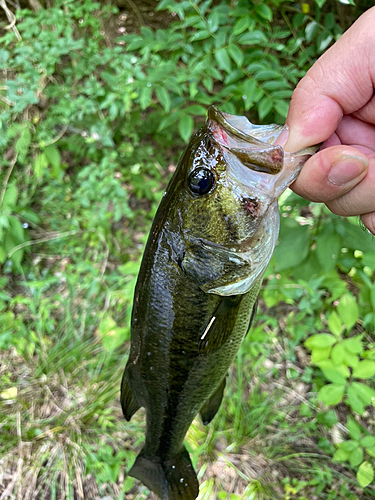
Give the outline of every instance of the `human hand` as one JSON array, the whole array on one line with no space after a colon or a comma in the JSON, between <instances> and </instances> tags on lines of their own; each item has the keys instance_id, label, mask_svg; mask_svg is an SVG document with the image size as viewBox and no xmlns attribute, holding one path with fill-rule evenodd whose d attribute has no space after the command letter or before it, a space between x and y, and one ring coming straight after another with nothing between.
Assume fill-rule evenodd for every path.
<instances>
[{"instance_id":1,"label":"human hand","mask_svg":"<svg viewBox=\"0 0 375 500\"><path fill-rule=\"evenodd\" d=\"M286 122L289 128L289 136L284 149L291 152L323 142L322 149L307 161L296 181L291 187L296 193L311 201L324 202L333 213L343 216L359 215L365 226L375 235L375 34L375 7L365 12L347 31L311 68L299 83L293 94Z\"/></svg>"}]
</instances>

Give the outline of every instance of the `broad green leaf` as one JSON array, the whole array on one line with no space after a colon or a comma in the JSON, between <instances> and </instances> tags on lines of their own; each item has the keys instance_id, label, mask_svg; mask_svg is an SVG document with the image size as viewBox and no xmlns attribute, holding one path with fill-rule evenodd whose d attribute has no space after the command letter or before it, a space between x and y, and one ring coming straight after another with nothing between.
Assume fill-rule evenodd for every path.
<instances>
[{"instance_id":1,"label":"broad green leaf","mask_svg":"<svg viewBox=\"0 0 375 500\"><path fill-rule=\"evenodd\" d=\"M263 32L258 30L255 30L250 32L244 33L239 37L238 42L239 43L245 45L254 45L258 44L267 43L268 41L267 37L266 36Z\"/></svg>"},{"instance_id":2,"label":"broad green leaf","mask_svg":"<svg viewBox=\"0 0 375 500\"><path fill-rule=\"evenodd\" d=\"M359 442L356 440L348 440L339 444L339 448L345 451L346 452L352 453L353 451L357 450L359 446Z\"/></svg>"},{"instance_id":3,"label":"broad green leaf","mask_svg":"<svg viewBox=\"0 0 375 500\"><path fill-rule=\"evenodd\" d=\"M370 387L367 385L363 384L360 382L352 382L351 386L352 386L353 390L357 395L364 403L367 406L375 403L375 390Z\"/></svg>"},{"instance_id":4,"label":"broad green leaf","mask_svg":"<svg viewBox=\"0 0 375 500\"><path fill-rule=\"evenodd\" d=\"M227 48L229 54L238 67L241 67L243 63L244 59L244 54L240 47L234 44L230 44Z\"/></svg>"},{"instance_id":5,"label":"broad green leaf","mask_svg":"<svg viewBox=\"0 0 375 500\"><path fill-rule=\"evenodd\" d=\"M10 229L14 242L17 244L23 243L25 239L24 235L24 231L25 232L19 219L13 216L10 216L9 219L10 225Z\"/></svg>"},{"instance_id":6,"label":"broad green leaf","mask_svg":"<svg viewBox=\"0 0 375 500\"><path fill-rule=\"evenodd\" d=\"M313 348L311 356L311 362L312 364L316 364L324 360L329 358L331 350L331 346L328 346L330 347L319 349L321 348Z\"/></svg>"},{"instance_id":7,"label":"broad green leaf","mask_svg":"<svg viewBox=\"0 0 375 500\"><path fill-rule=\"evenodd\" d=\"M167 113L170 111L171 102L170 97L168 92L162 85L156 87L155 92L157 98L159 102Z\"/></svg>"},{"instance_id":8,"label":"broad green leaf","mask_svg":"<svg viewBox=\"0 0 375 500\"><path fill-rule=\"evenodd\" d=\"M139 102L142 110L144 110L150 105L152 101L151 97L152 91L151 87L145 86L147 87L142 88L141 92L140 93Z\"/></svg>"},{"instance_id":9,"label":"broad green leaf","mask_svg":"<svg viewBox=\"0 0 375 500\"><path fill-rule=\"evenodd\" d=\"M374 447L375 445L375 437L370 435L365 437L361 440L361 446L366 447L364 448L370 447Z\"/></svg>"},{"instance_id":10,"label":"broad green leaf","mask_svg":"<svg viewBox=\"0 0 375 500\"><path fill-rule=\"evenodd\" d=\"M324 348L329 347L336 343L338 341L337 340L333 335L321 333L322 334L316 334L311 336L305 341L304 345L310 349L317 348Z\"/></svg>"},{"instance_id":11,"label":"broad green leaf","mask_svg":"<svg viewBox=\"0 0 375 500\"><path fill-rule=\"evenodd\" d=\"M347 329L348 330L352 330L351 329L356 323L358 319L359 313L358 307L355 299L352 294L348 292L343 295L340 299L337 309L339 315L343 321Z\"/></svg>"},{"instance_id":12,"label":"broad green leaf","mask_svg":"<svg viewBox=\"0 0 375 500\"><path fill-rule=\"evenodd\" d=\"M375 374L375 361L369 360L366 360L359 362L357 366L353 369L353 377L356 378L363 379L367 379L373 377Z\"/></svg>"},{"instance_id":13,"label":"broad green leaf","mask_svg":"<svg viewBox=\"0 0 375 500\"><path fill-rule=\"evenodd\" d=\"M374 472L373 467L371 463L367 461L364 461L360 466L356 476L359 484L362 488L364 488L369 485L373 481L374 477Z\"/></svg>"},{"instance_id":14,"label":"broad green leaf","mask_svg":"<svg viewBox=\"0 0 375 500\"><path fill-rule=\"evenodd\" d=\"M275 271L279 272L289 268L294 268L305 259L309 251L310 245L310 238L307 226L298 226L300 227L290 229L281 235L278 245L277 245L274 253Z\"/></svg>"},{"instance_id":15,"label":"broad green leaf","mask_svg":"<svg viewBox=\"0 0 375 500\"><path fill-rule=\"evenodd\" d=\"M342 244L342 240L341 236L336 233L334 233L328 237L322 238L317 237L316 246L316 251L318 260L323 270L327 273L332 270L335 266L339 256Z\"/></svg>"},{"instance_id":16,"label":"broad green leaf","mask_svg":"<svg viewBox=\"0 0 375 500\"><path fill-rule=\"evenodd\" d=\"M333 456L333 461L342 462L346 461L348 460L350 456L350 452L348 452L340 448L338 448L335 452Z\"/></svg>"},{"instance_id":17,"label":"broad green leaf","mask_svg":"<svg viewBox=\"0 0 375 500\"><path fill-rule=\"evenodd\" d=\"M189 140L193 130L194 124L193 118L189 115L185 114L186 115L183 115L179 122L178 128L180 135L185 142L187 143Z\"/></svg>"},{"instance_id":18,"label":"broad green leaf","mask_svg":"<svg viewBox=\"0 0 375 500\"><path fill-rule=\"evenodd\" d=\"M341 224L342 235L346 247L351 249L358 250L365 252L374 253L375 247L374 237L370 235L357 225L351 224L348 220L344 220Z\"/></svg>"},{"instance_id":19,"label":"broad green leaf","mask_svg":"<svg viewBox=\"0 0 375 500\"><path fill-rule=\"evenodd\" d=\"M61 162L61 156L59 150L53 145L48 145L44 150L44 152L47 158L49 163L54 167L57 168L60 166Z\"/></svg>"},{"instance_id":20,"label":"broad green leaf","mask_svg":"<svg viewBox=\"0 0 375 500\"><path fill-rule=\"evenodd\" d=\"M48 160L44 152L36 156L36 158L34 164L34 173L37 179L40 179L44 174L46 167L47 169L48 164Z\"/></svg>"},{"instance_id":21,"label":"broad green leaf","mask_svg":"<svg viewBox=\"0 0 375 500\"><path fill-rule=\"evenodd\" d=\"M363 350L363 348L362 335L357 335L359 336L352 337L343 341L343 343L345 350L349 353L362 354Z\"/></svg>"},{"instance_id":22,"label":"broad green leaf","mask_svg":"<svg viewBox=\"0 0 375 500\"><path fill-rule=\"evenodd\" d=\"M315 2L318 6L320 9L326 2L326 0L315 0Z\"/></svg>"},{"instance_id":23,"label":"broad green leaf","mask_svg":"<svg viewBox=\"0 0 375 500\"><path fill-rule=\"evenodd\" d=\"M174 124L175 124L180 117L181 115L181 113L177 112L173 113L172 113L167 116L160 121L157 131L160 132L165 129Z\"/></svg>"},{"instance_id":24,"label":"broad green leaf","mask_svg":"<svg viewBox=\"0 0 375 500\"><path fill-rule=\"evenodd\" d=\"M361 427L353 418L349 417L348 417L346 426L352 439L358 441L360 440L362 436L361 431L362 433L362 429Z\"/></svg>"},{"instance_id":25,"label":"broad green leaf","mask_svg":"<svg viewBox=\"0 0 375 500\"><path fill-rule=\"evenodd\" d=\"M23 163L26 157L31 141L31 135L29 127L25 127L15 144L15 152L19 154L18 159L19 163Z\"/></svg>"},{"instance_id":26,"label":"broad green leaf","mask_svg":"<svg viewBox=\"0 0 375 500\"><path fill-rule=\"evenodd\" d=\"M355 467L362 463L363 459L363 448L359 447L356 449L351 453L349 461L351 466L354 467Z\"/></svg>"},{"instance_id":27,"label":"broad green leaf","mask_svg":"<svg viewBox=\"0 0 375 500\"><path fill-rule=\"evenodd\" d=\"M330 315L328 319L328 325L329 329L334 335L338 336L342 333L343 329L343 326L339 317L335 311L333 311Z\"/></svg>"},{"instance_id":28,"label":"broad green leaf","mask_svg":"<svg viewBox=\"0 0 375 500\"><path fill-rule=\"evenodd\" d=\"M339 365L343 363L345 356L346 352L342 343L339 343L332 347L331 355L330 356L334 365Z\"/></svg>"},{"instance_id":29,"label":"broad green leaf","mask_svg":"<svg viewBox=\"0 0 375 500\"><path fill-rule=\"evenodd\" d=\"M3 199L2 207L4 208L8 208L12 209L15 205L18 197L18 190L15 184L13 183L7 185L5 193Z\"/></svg>"},{"instance_id":30,"label":"broad green leaf","mask_svg":"<svg viewBox=\"0 0 375 500\"><path fill-rule=\"evenodd\" d=\"M269 21L272 21L273 15L271 8L267 5L264 3L263 3L256 5L255 8L256 13L258 14L263 18Z\"/></svg>"},{"instance_id":31,"label":"broad green leaf","mask_svg":"<svg viewBox=\"0 0 375 500\"><path fill-rule=\"evenodd\" d=\"M273 108L273 101L265 95L260 102L258 106L259 119L263 120Z\"/></svg>"},{"instance_id":32,"label":"broad green leaf","mask_svg":"<svg viewBox=\"0 0 375 500\"><path fill-rule=\"evenodd\" d=\"M317 49L319 53L323 52L329 45L333 39L332 34L328 31L324 31L324 32L319 34L317 38Z\"/></svg>"},{"instance_id":33,"label":"broad green leaf","mask_svg":"<svg viewBox=\"0 0 375 500\"><path fill-rule=\"evenodd\" d=\"M331 382L338 384L345 384L346 380L350 376L350 372L347 366L343 365L339 365L335 366L331 360L324 360L316 364L323 372L326 378Z\"/></svg>"},{"instance_id":34,"label":"broad green leaf","mask_svg":"<svg viewBox=\"0 0 375 500\"><path fill-rule=\"evenodd\" d=\"M347 403L352 409L353 410L360 415L363 415L366 406L363 402L359 397L358 394L355 389L353 389L352 385L349 385L347 389Z\"/></svg>"},{"instance_id":35,"label":"broad green leaf","mask_svg":"<svg viewBox=\"0 0 375 500\"><path fill-rule=\"evenodd\" d=\"M251 20L250 16L245 16L240 18L236 21L236 22L233 28L233 35L237 35L242 33L247 29L249 28Z\"/></svg>"},{"instance_id":36,"label":"broad green leaf","mask_svg":"<svg viewBox=\"0 0 375 500\"><path fill-rule=\"evenodd\" d=\"M320 390L318 394L318 399L327 405L335 405L339 403L342 399L344 394L345 388L345 384L330 384L323 386Z\"/></svg>"},{"instance_id":37,"label":"broad green leaf","mask_svg":"<svg viewBox=\"0 0 375 500\"><path fill-rule=\"evenodd\" d=\"M286 118L288 112L289 106L289 105L286 101L278 99L275 103L275 109L282 117Z\"/></svg>"},{"instance_id":38,"label":"broad green leaf","mask_svg":"<svg viewBox=\"0 0 375 500\"><path fill-rule=\"evenodd\" d=\"M306 27L305 31L306 41L309 43L315 38L319 30L319 24L315 21L311 21Z\"/></svg>"},{"instance_id":39,"label":"broad green leaf","mask_svg":"<svg viewBox=\"0 0 375 500\"><path fill-rule=\"evenodd\" d=\"M230 56L229 58L228 52L226 48L221 48L214 53L214 56L217 62L220 69L224 70L228 73L230 73L232 68L231 67Z\"/></svg>"}]
</instances>

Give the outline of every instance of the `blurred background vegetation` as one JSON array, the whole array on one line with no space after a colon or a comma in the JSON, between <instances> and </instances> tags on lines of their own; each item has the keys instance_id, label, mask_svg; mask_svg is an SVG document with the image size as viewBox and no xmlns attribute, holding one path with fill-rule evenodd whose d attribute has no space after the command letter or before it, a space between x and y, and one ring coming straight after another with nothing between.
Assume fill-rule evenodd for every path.
<instances>
[{"instance_id":1,"label":"blurred background vegetation","mask_svg":"<svg viewBox=\"0 0 375 500\"><path fill-rule=\"evenodd\" d=\"M147 499L149 491L126 474L144 439L144 415L141 410L128 424L123 420L118 402L120 377L127 358L132 297L142 252L155 210L186 143L204 121L207 108L212 102L224 111L248 116L254 123L284 122L293 88L309 67L374 2L361 0L307 0L303 2L288 0L119 0L116 4L89 0L0 0L0 500ZM222 499L349 500L375 498L374 470L375 278L375 241L352 219L344 220L288 191L281 199L281 238L265 279L257 319L232 368L222 408L212 424L205 428L197 418L187 435L187 443L201 482L200 500Z\"/></svg>"}]
</instances>

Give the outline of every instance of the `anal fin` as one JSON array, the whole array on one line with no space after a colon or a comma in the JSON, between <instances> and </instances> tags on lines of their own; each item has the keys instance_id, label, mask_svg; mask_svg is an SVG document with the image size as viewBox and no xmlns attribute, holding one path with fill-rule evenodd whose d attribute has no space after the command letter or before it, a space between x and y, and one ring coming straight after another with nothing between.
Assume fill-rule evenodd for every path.
<instances>
[{"instance_id":1,"label":"anal fin","mask_svg":"<svg viewBox=\"0 0 375 500\"><path fill-rule=\"evenodd\" d=\"M133 415L139 408L140 406L134 396L130 385L128 368L126 368L123 375L121 385L121 395L120 399L123 413L126 420L129 421Z\"/></svg>"},{"instance_id":2,"label":"anal fin","mask_svg":"<svg viewBox=\"0 0 375 500\"><path fill-rule=\"evenodd\" d=\"M226 383L225 377L219 386L206 402L201 409L200 412L203 424L206 425L211 422L214 417L219 409L221 404Z\"/></svg>"}]
</instances>

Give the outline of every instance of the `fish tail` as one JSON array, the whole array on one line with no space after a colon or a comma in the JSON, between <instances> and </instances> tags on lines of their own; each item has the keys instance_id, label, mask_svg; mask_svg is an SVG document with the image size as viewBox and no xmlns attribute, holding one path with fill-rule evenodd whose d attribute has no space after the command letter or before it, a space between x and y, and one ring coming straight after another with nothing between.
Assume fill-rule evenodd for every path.
<instances>
[{"instance_id":1,"label":"fish tail","mask_svg":"<svg viewBox=\"0 0 375 500\"><path fill-rule=\"evenodd\" d=\"M199 492L199 484L187 450L184 448L181 453L170 459L164 461L158 457L145 455L143 449L138 456L132 468L129 472L129 475L138 479L143 482L146 486L163 500L195 500Z\"/></svg>"}]
</instances>

